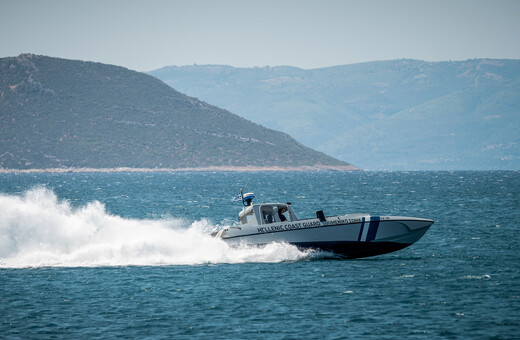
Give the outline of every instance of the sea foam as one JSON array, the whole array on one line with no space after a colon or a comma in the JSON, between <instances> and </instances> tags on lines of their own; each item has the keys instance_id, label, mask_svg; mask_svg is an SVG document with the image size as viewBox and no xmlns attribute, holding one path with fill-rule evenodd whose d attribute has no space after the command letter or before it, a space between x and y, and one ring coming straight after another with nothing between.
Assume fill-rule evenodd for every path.
<instances>
[{"instance_id":1,"label":"sea foam","mask_svg":"<svg viewBox=\"0 0 520 340\"><path fill-rule=\"evenodd\" d=\"M46 266L73 267L117 266L134 265L188 265L214 263L273 262L299 259L309 255L288 244L274 243L261 247L231 247L222 240L209 236L209 232L216 227L207 220L202 220L191 222L176 218L150 219L131 219L109 214L102 203L95 201L81 207L73 207L68 201L59 199L54 192L46 188L38 187L19 195L0 194L0 267L9 268L39 267Z\"/></svg>"}]
</instances>

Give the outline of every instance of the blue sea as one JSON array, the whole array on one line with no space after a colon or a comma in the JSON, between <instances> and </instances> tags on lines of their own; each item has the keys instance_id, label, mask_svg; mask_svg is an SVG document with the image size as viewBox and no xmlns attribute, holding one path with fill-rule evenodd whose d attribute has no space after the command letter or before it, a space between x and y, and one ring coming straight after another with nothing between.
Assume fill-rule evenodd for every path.
<instances>
[{"instance_id":1,"label":"blue sea","mask_svg":"<svg viewBox=\"0 0 520 340\"><path fill-rule=\"evenodd\" d=\"M520 339L520 171L455 172L240 172L0 174L0 339L78 338L221 339L342 339L348 338L479 339ZM291 202L300 218L314 216L317 209L329 216L355 212L430 218L436 222L425 236L414 245L394 253L364 259L341 260L319 252L301 251L291 245L274 243L261 248L231 248L224 242L207 235L213 231L236 223L241 204L230 200L242 189L256 194L256 202Z\"/></svg>"}]
</instances>

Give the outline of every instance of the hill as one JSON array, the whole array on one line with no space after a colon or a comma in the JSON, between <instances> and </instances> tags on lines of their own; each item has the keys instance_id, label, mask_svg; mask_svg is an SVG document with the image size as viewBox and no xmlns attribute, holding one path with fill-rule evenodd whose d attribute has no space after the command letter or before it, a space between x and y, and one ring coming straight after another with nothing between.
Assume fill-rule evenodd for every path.
<instances>
[{"instance_id":1,"label":"hill","mask_svg":"<svg viewBox=\"0 0 520 340\"><path fill-rule=\"evenodd\" d=\"M59 168L77 167L100 168L128 167L135 168L181 168L250 166L265 167L332 166L348 168L348 164L304 146L286 134L265 128L224 110L178 92L159 80L149 75L110 65L24 54L20 56L0 59L0 168L10 169Z\"/></svg>"},{"instance_id":2,"label":"hill","mask_svg":"<svg viewBox=\"0 0 520 340\"><path fill-rule=\"evenodd\" d=\"M178 90L229 110L257 123L263 124L287 133L303 144L344 160L348 160L363 168L396 170L419 169L520 169L520 60L500 60L477 59L457 62L429 62L414 60L382 61L308 70L291 67L237 68L217 65L169 66L150 73Z\"/></svg>"}]
</instances>

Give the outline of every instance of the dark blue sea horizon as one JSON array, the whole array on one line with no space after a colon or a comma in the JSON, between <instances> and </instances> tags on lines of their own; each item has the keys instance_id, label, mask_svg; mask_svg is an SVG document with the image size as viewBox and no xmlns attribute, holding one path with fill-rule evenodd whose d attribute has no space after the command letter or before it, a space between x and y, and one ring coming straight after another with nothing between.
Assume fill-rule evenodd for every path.
<instances>
[{"instance_id":1,"label":"dark blue sea horizon","mask_svg":"<svg viewBox=\"0 0 520 340\"><path fill-rule=\"evenodd\" d=\"M386 338L515 339L520 333L520 171L412 171L408 172L241 172L0 174L0 336L5 339L66 338L212 338L299 339ZM208 235L213 231L236 222L241 205L231 201L241 188L255 193L257 202L291 202L300 218L315 216L315 210L323 210L327 216L358 212L376 215L394 215L430 218L436 222L425 236L414 245L394 253L358 260L340 260L315 252L303 252L289 245L271 244L261 248L232 248Z\"/></svg>"}]
</instances>

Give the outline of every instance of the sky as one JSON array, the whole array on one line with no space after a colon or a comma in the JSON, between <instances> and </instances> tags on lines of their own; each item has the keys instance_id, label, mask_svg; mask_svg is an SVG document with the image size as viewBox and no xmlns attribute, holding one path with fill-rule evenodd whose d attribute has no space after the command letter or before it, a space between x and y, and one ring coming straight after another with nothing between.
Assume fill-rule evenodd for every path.
<instances>
[{"instance_id":1,"label":"sky","mask_svg":"<svg viewBox=\"0 0 520 340\"><path fill-rule=\"evenodd\" d=\"M222 64L240 67L289 65L309 69L379 60L410 58L430 61L463 60L474 58L497 58L520 59L520 1L442 0L394 0L337 1L333 0L310 1L306 0L220 0L145 0L0 0L0 57L16 56L22 53L31 53L63 58L93 61L122 66L139 71L150 71L167 65Z\"/></svg>"}]
</instances>

